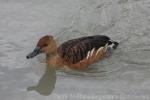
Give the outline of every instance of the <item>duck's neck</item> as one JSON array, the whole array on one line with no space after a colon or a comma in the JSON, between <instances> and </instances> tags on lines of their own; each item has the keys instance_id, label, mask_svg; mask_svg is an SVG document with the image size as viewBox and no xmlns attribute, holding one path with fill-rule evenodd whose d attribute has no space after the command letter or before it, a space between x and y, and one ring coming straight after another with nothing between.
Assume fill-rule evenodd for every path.
<instances>
[{"instance_id":1,"label":"duck's neck","mask_svg":"<svg viewBox=\"0 0 150 100\"><path fill-rule=\"evenodd\" d=\"M57 55L57 45L55 40L52 40L51 42L51 46L49 52L46 53L46 59L48 59Z\"/></svg>"}]
</instances>

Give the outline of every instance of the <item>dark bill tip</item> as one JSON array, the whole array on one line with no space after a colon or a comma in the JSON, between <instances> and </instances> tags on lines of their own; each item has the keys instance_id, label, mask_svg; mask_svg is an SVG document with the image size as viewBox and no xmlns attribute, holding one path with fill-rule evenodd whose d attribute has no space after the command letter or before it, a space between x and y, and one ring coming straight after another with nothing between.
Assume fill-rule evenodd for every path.
<instances>
[{"instance_id":1,"label":"dark bill tip","mask_svg":"<svg viewBox=\"0 0 150 100\"><path fill-rule=\"evenodd\" d=\"M34 51L27 55L26 58L29 59L34 57L41 53L42 53L41 49L37 47L37 48L34 49Z\"/></svg>"}]
</instances>

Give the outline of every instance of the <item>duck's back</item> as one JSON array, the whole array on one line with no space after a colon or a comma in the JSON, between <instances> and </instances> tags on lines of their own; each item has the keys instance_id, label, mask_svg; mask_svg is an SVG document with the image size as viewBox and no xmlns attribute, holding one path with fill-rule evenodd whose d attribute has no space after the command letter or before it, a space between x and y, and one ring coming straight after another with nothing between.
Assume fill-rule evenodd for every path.
<instances>
[{"instance_id":1,"label":"duck's back","mask_svg":"<svg viewBox=\"0 0 150 100\"><path fill-rule=\"evenodd\" d=\"M94 50L98 50L99 48L104 47L107 43L110 44L111 44L110 42L110 38L106 36L102 35L94 35L96 36L92 36L82 37L77 39L73 39L68 41L64 43L58 47L57 52L60 57L67 62L74 64L75 64L87 57L88 52L94 49Z\"/></svg>"}]
</instances>

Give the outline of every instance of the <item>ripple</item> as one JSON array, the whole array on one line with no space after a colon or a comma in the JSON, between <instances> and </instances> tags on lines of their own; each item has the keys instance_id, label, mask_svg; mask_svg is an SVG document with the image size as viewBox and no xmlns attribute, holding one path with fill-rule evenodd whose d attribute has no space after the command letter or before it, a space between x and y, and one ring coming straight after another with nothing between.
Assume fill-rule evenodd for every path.
<instances>
[{"instance_id":1,"label":"ripple","mask_svg":"<svg viewBox=\"0 0 150 100\"><path fill-rule=\"evenodd\" d=\"M57 76L58 74L58 76L67 77L77 77L81 78L79 77L88 78L92 78L90 77L95 78L99 78L97 77L102 78L109 78L107 77L112 76L116 74L121 68L122 67L116 66L118 65L114 63L114 65L111 65L108 60L107 61L103 61L92 65L88 67L88 68L81 71L69 70L58 70Z\"/></svg>"}]
</instances>

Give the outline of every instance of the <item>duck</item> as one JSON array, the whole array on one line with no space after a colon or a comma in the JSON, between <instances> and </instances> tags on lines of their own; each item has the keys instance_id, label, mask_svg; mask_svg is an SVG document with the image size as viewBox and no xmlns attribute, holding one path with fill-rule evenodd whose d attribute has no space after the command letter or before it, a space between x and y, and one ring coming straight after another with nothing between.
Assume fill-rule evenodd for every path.
<instances>
[{"instance_id":1,"label":"duck","mask_svg":"<svg viewBox=\"0 0 150 100\"><path fill-rule=\"evenodd\" d=\"M119 43L110 39L110 37L103 35L98 35L86 36L72 39L65 42L58 46L57 46L55 38L51 35L46 35L42 37L41 37L38 42L34 50L25 57L28 59L29 59L33 58L38 55L42 53L46 54L46 60L45 62L50 66L52 66L59 69L67 67L68 68L75 70L82 70L86 68L92 64L97 62L105 58L107 54L107 52L110 48L112 50L117 48L119 44Z\"/></svg>"}]
</instances>

